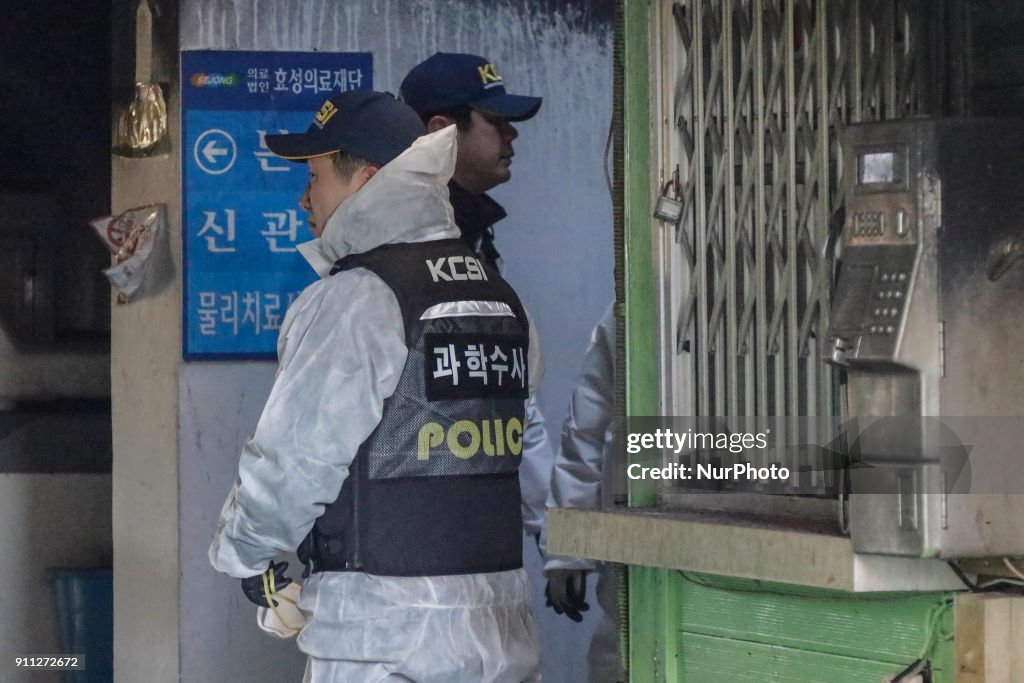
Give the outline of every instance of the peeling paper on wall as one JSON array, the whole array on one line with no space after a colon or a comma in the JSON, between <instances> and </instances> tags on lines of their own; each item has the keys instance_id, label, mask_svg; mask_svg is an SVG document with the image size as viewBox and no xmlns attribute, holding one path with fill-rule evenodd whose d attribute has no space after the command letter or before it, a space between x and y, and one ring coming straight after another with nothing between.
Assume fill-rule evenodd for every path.
<instances>
[{"instance_id":1,"label":"peeling paper on wall","mask_svg":"<svg viewBox=\"0 0 1024 683\"><path fill-rule=\"evenodd\" d=\"M166 219L166 204L154 204L130 209L115 216L107 216L95 219L89 223L96 233L115 257L116 264L103 272L119 294L118 303L127 303L133 300L144 283L154 245L162 230Z\"/></svg>"}]
</instances>

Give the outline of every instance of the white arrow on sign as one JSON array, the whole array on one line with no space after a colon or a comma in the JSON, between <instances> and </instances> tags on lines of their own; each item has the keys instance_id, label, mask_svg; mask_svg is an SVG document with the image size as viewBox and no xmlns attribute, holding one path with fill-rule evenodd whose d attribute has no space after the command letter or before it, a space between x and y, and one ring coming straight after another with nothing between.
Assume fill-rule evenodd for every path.
<instances>
[{"instance_id":1,"label":"white arrow on sign","mask_svg":"<svg viewBox=\"0 0 1024 683\"><path fill-rule=\"evenodd\" d=\"M224 130L216 129L208 129L199 136L194 145L193 156L198 166L207 174L218 175L227 172L235 163L237 156L237 146L232 136Z\"/></svg>"},{"instance_id":2,"label":"white arrow on sign","mask_svg":"<svg viewBox=\"0 0 1024 683\"><path fill-rule=\"evenodd\" d=\"M203 148L202 153L210 164L217 164L217 157L229 154L229 150L225 148L221 148L217 147L217 139L210 139Z\"/></svg>"}]
</instances>

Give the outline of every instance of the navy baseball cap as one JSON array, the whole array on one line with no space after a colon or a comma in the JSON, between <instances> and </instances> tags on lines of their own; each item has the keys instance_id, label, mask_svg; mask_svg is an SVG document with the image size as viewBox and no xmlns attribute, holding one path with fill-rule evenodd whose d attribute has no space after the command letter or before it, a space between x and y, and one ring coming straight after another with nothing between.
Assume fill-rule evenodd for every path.
<instances>
[{"instance_id":1,"label":"navy baseball cap","mask_svg":"<svg viewBox=\"0 0 1024 683\"><path fill-rule=\"evenodd\" d=\"M522 121L532 118L540 108L543 99L536 97L507 94L503 80L492 63L479 56L467 54L439 52L414 67L403 80L400 89L400 97L423 117L450 108L465 105L482 112L497 115L512 121Z\"/></svg>"},{"instance_id":2,"label":"navy baseball cap","mask_svg":"<svg viewBox=\"0 0 1024 683\"><path fill-rule=\"evenodd\" d=\"M340 151L383 165L394 159L410 146L414 140L426 133L424 125L416 112L390 94L366 90L355 90L334 95L323 104L305 133L265 135L266 146L275 154L292 161L302 161Z\"/></svg>"}]
</instances>

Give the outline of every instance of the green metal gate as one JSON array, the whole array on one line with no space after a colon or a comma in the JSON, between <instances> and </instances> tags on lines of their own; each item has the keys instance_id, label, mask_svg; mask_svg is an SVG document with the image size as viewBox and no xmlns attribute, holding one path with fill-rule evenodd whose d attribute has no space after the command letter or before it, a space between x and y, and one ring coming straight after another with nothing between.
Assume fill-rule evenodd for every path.
<instances>
[{"instance_id":1,"label":"green metal gate","mask_svg":"<svg viewBox=\"0 0 1024 683\"><path fill-rule=\"evenodd\" d=\"M934 112L940 89L928 54L941 27L941 4L914 0L624 0L622 69L625 142L621 163L623 182L626 412L631 415L758 416L834 416L839 410L832 372L822 361L818 344L828 326L833 215L842 207L840 135L847 124ZM630 566L628 583L630 680L639 683L736 681L881 683L926 650L935 670L934 681L952 681L948 594L856 595ZM658 193L676 194L684 206L677 225L662 226L650 217ZM630 505L653 505L660 495L647 483L630 483ZM830 495L829 482L820 481L818 495Z\"/></svg>"}]
</instances>

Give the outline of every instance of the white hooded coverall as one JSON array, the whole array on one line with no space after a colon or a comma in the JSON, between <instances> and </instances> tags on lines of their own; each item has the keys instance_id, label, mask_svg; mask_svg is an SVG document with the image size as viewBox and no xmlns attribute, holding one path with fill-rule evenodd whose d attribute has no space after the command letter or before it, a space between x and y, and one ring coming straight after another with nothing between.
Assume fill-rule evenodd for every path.
<instances>
[{"instance_id":1,"label":"white hooded coverall","mask_svg":"<svg viewBox=\"0 0 1024 683\"><path fill-rule=\"evenodd\" d=\"M576 385L571 395L569 413L563 425L560 447L554 461L548 507L598 510L602 507L602 497L611 495L610 471L615 405L614 395L615 339L613 307L609 305L593 332ZM597 597L605 616L595 631L588 654L589 683L614 683L625 679L619 660L615 617L617 613L617 588L611 567L590 559L547 556L545 571L564 569L598 571ZM546 550L546 528L542 538L542 546Z\"/></svg>"},{"instance_id":2,"label":"white hooded coverall","mask_svg":"<svg viewBox=\"0 0 1024 683\"><path fill-rule=\"evenodd\" d=\"M269 561L298 547L328 503L336 500L360 444L370 436L381 417L384 400L394 392L407 358L403 320L397 299L387 285L370 271L357 267L320 280L304 290L287 311L278 342L279 366L271 392L254 434L240 453L239 478L225 502L208 557L217 570L239 579L265 572ZM299 606L312 617L298 637L298 647L310 657L305 680L315 683L374 683L378 681L415 681L419 683L515 683L538 680L538 642L528 607L529 594L525 572L521 570L448 576L396 577L353 572L314 572L303 585ZM455 164L455 127L420 138L333 212L320 238L299 248L323 277L335 260L351 253L363 253L385 243L420 242L458 237L445 187ZM531 338L531 394L540 368Z\"/></svg>"}]
</instances>

